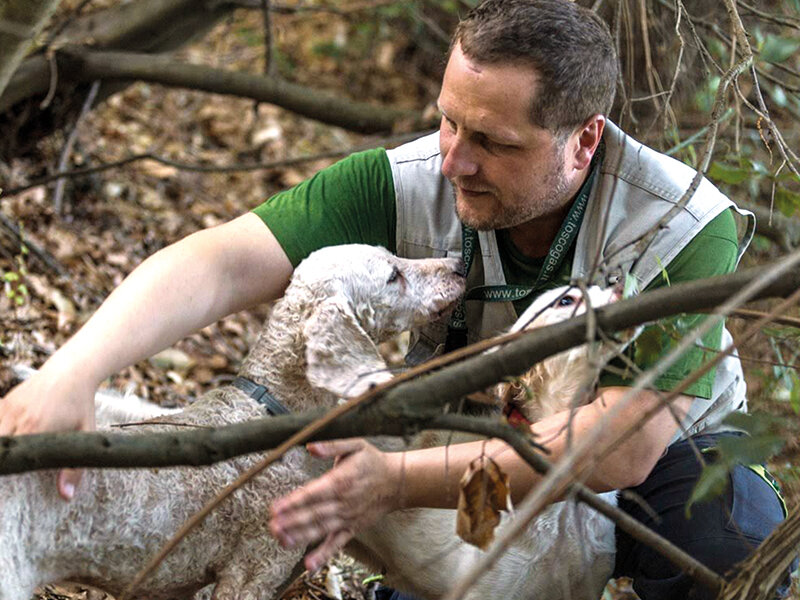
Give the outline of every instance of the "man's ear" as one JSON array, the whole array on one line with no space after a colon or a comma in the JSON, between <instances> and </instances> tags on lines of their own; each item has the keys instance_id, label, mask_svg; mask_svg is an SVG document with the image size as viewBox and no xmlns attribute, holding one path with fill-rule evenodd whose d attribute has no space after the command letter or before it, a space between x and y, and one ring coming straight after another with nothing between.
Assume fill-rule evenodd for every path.
<instances>
[{"instance_id":1,"label":"man's ear","mask_svg":"<svg viewBox=\"0 0 800 600\"><path fill-rule=\"evenodd\" d=\"M573 163L572 167L576 170L581 170L585 169L589 166L602 137L606 120L603 115L597 114L591 117L578 129L572 134L570 142L574 145L571 152Z\"/></svg>"},{"instance_id":2,"label":"man's ear","mask_svg":"<svg viewBox=\"0 0 800 600\"><path fill-rule=\"evenodd\" d=\"M342 295L337 295L322 302L313 312L304 327L307 367L306 377L312 386L323 389L342 397L351 397L359 395L375 384L392 378L375 344L360 325L348 300Z\"/></svg>"}]
</instances>

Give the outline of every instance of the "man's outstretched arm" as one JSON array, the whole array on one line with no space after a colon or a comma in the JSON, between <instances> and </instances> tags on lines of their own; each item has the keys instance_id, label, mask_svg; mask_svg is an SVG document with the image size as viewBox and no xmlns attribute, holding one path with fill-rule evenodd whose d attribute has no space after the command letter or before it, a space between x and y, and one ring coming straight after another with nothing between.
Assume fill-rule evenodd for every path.
<instances>
[{"instance_id":1,"label":"man's outstretched arm","mask_svg":"<svg viewBox=\"0 0 800 600\"><path fill-rule=\"evenodd\" d=\"M471 461L483 454L492 457L509 477L514 501L519 501L541 480L540 476L506 444L500 440L480 441L399 453L384 453L360 438L330 442L310 444L308 449L315 455L338 459L332 470L273 503L270 530L284 546L296 547L321 542L306 556L305 563L309 571L319 568L349 541L355 533L377 522L384 514L400 508L456 508L460 479ZM662 408L652 418L626 438L607 456L595 464L598 457L594 451L576 466L576 473L586 469L584 482L597 492L636 486L647 477L666 448L678 426L669 409ZM608 387L600 390L595 400L573 412L566 411L541 420L530 427L536 439L550 450L549 460L555 463L569 451L570 439L577 440L598 425L621 400L630 388ZM644 413L661 406L659 395L649 391L642 391L613 416L603 428L596 449L600 449L623 432ZM679 419L684 416L692 401L690 397L680 396L671 404Z\"/></svg>"},{"instance_id":2,"label":"man's outstretched arm","mask_svg":"<svg viewBox=\"0 0 800 600\"><path fill-rule=\"evenodd\" d=\"M195 233L149 257L114 290L87 323L47 361L35 376L16 387L0 401L0 435L26 434L47 431L94 430L94 394L99 384L110 375L171 345L183 337L233 312L278 297L285 289L293 268L272 233L256 215L248 213L228 223ZM79 479L77 472L63 472L59 477L59 491L64 498L71 497Z\"/></svg>"}]
</instances>

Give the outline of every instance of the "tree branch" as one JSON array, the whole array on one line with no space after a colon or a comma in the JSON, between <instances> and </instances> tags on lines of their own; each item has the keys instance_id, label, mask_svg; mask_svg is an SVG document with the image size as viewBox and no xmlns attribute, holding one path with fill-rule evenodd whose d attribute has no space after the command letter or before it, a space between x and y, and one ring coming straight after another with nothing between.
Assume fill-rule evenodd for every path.
<instances>
[{"instance_id":1,"label":"tree branch","mask_svg":"<svg viewBox=\"0 0 800 600\"><path fill-rule=\"evenodd\" d=\"M74 82L85 83L98 79L124 81L136 80L221 94L237 96L275 104L300 115L333 125L364 133L391 131L401 124L415 129L424 128L424 121L418 112L401 110L341 99L332 94L281 80L272 80L259 75L177 62L166 56L127 52L91 51L79 48L61 49L57 55L61 77Z\"/></svg>"},{"instance_id":2,"label":"tree branch","mask_svg":"<svg viewBox=\"0 0 800 600\"><path fill-rule=\"evenodd\" d=\"M57 7L60 0L24 0L16 2L4 2L0 7L0 97L11 78L11 77L30 49L34 46L35 40Z\"/></svg>"},{"instance_id":3,"label":"tree branch","mask_svg":"<svg viewBox=\"0 0 800 600\"><path fill-rule=\"evenodd\" d=\"M210 464L242 454L270 449L316 417L319 412L253 421L218 429L129 436L104 432L43 434L15 437L0 437L0 475L32 470L70 467L154 467ZM366 431L377 434L402 435L424 427L433 427L444 407L473 392L481 390L510 375L518 375L540 360L586 341L586 315L554 325L529 332L487 354L473 356L429 374L383 390L374 399L379 408L367 407L320 432L312 439L330 439L362 434ZM684 312L697 312L717 306L765 271L763 266L737 273L675 285L597 309L597 331L614 331ZM793 269L760 291L754 298L787 296L800 287L800 270Z\"/></svg>"}]
</instances>

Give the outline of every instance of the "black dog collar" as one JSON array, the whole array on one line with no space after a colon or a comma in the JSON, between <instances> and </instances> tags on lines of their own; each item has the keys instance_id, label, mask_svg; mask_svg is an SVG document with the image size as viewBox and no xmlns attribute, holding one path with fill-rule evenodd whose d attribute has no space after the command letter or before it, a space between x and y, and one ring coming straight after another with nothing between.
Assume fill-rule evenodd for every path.
<instances>
[{"instance_id":1,"label":"black dog collar","mask_svg":"<svg viewBox=\"0 0 800 600\"><path fill-rule=\"evenodd\" d=\"M248 395L248 396L264 406L268 413L274 416L281 415L290 414L290 411L279 401L272 395L266 387L241 376L237 376L231 383L236 387Z\"/></svg>"}]
</instances>

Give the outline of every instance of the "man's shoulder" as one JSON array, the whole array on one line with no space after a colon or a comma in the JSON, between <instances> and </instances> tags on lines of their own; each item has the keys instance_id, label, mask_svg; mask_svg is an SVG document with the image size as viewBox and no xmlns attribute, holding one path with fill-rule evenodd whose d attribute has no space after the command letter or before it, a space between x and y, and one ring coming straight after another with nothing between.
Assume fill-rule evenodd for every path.
<instances>
[{"instance_id":1,"label":"man's shoulder","mask_svg":"<svg viewBox=\"0 0 800 600\"><path fill-rule=\"evenodd\" d=\"M408 162L437 160L440 156L439 139L438 131L431 133L386 151L391 164L399 164Z\"/></svg>"},{"instance_id":2,"label":"man's shoulder","mask_svg":"<svg viewBox=\"0 0 800 600\"><path fill-rule=\"evenodd\" d=\"M674 158L645 145L609 121L606 125L603 137L606 145L606 152L601 170L603 175L616 178L669 202L677 202L690 187L697 173L695 169ZM697 191L700 196L707 194L722 196L721 192L704 176L701 181Z\"/></svg>"}]
</instances>

